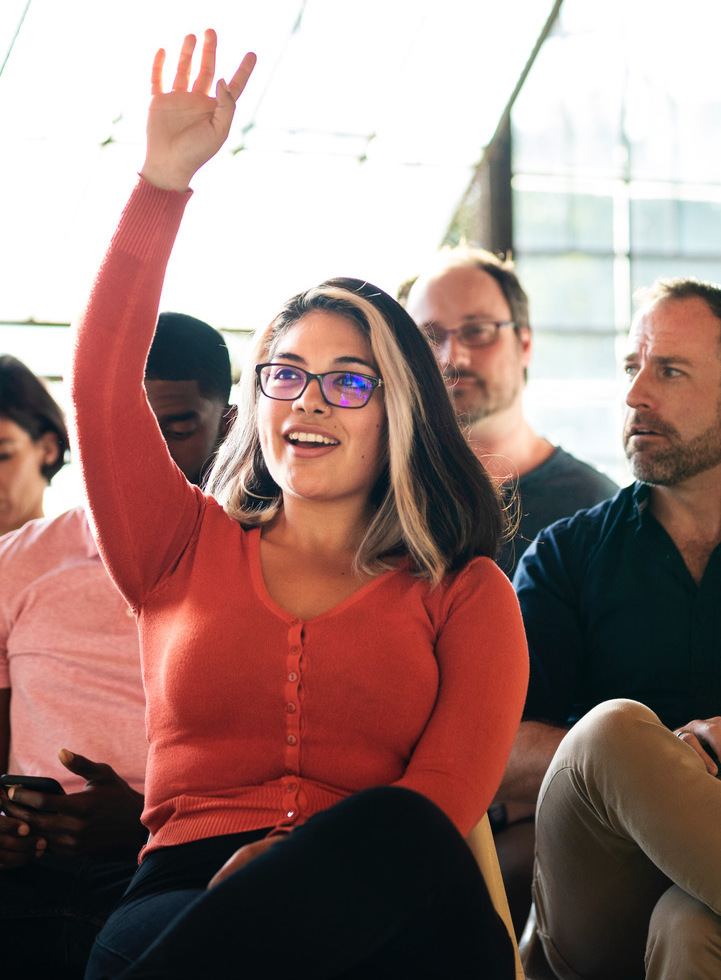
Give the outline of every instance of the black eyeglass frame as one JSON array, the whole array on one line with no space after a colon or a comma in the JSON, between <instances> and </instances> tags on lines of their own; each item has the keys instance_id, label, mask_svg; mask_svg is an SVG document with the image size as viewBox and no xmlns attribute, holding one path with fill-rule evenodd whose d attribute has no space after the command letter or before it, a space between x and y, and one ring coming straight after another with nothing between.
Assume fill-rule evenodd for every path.
<instances>
[{"instance_id":1,"label":"black eyeglass frame","mask_svg":"<svg viewBox=\"0 0 721 980\"><path fill-rule=\"evenodd\" d=\"M279 362L268 362L254 365L261 393L272 400L293 401L301 397L312 380L317 380L322 399L330 406L353 410L360 409L367 406L376 389L383 386L382 379L355 371L342 370L313 374L298 366ZM341 375L351 375L362 378L371 383L370 393L364 402L358 405L343 405L330 401L324 389L323 378ZM285 367L305 376L305 381L300 391L289 397L281 397L269 394L265 391L261 373L263 369L270 367Z\"/></svg>"},{"instance_id":2,"label":"black eyeglass frame","mask_svg":"<svg viewBox=\"0 0 721 980\"><path fill-rule=\"evenodd\" d=\"M455 330L439 330L443 335L442 340L432 335L428 328L424 328L424 332L432 346L440 348L445 344L449 336L453 334L457 335L458 341L461 345L470 349L480 349L491 346L497 342L501 327L516 327L515 320L496 321L488 319L482 319ZM471 329L479 324L488 325L492 325L495 329L492 338L486 342L480 343L468 343L463 337L463 329Z\"/></svg>"}]
</instances>

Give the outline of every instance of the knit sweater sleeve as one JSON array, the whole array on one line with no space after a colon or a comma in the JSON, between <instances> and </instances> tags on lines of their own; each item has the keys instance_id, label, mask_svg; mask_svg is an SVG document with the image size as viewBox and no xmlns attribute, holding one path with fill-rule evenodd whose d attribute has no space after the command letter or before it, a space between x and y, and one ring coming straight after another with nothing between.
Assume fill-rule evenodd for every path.
<instances>
[{"instance_id":1,"label":"knit sweater sleeve","mask_svg":"<svg viewBox=\"0 0 721 980\"><path fill-rule=\"evenodd\" d=\"M448 595L446 615L434 648L439 671L439 686L435 707L402 778L396 783L423 793L439 805L465 836L487 811L498 789L522 714L529 673L527 645L518 603L508 578L487 558L473 561L460 575Z\"/></svg>"},{"instance_id":2,"label":"knit sweater sleeve","mask_svg":"<svg viewBox=\"0 0 721 980\"><path fill-rule=\"evenodd\" d=\"M143 388L145 362L154 332L165 270L190 193L163 191L140 179L128 202L93 285L87 305L76 323L71 384L77 457L80 462L91 518L105 564L127 600L136 608L171 569L192 536L202 508L203 495L188 482L172 460Z\"/></svg>"}]
</instances>

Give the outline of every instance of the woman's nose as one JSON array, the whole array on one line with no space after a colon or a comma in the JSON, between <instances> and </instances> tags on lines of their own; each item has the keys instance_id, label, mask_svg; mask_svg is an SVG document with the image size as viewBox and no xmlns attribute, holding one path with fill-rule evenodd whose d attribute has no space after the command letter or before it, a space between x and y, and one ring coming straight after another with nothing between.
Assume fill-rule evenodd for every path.
<instances>
[{"instance_id":1,"label":"woman's nose","mask_svg":"<svg viewBox=\"0 0 721 980\"><path fill-rule=\"evenodd\" d=\"M324 413L328 411L330 407L325 400L322 394L321 387L321 381L317 378L311 378L304 391L294 400L293 405L294 409L301 410L307 413Z\"/></svg>"}]
</instances>

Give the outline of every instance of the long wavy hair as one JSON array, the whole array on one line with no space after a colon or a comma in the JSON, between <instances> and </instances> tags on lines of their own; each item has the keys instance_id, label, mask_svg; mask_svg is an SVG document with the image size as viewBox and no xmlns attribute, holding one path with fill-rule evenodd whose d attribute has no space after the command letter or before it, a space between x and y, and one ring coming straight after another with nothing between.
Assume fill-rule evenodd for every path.
<instances>
[{"instance_id":1,"label":"long wavy hair","mask_svg":"<svg viewBox=\"0 0 721 980\"><path fill-rule=\"evenodd\" d=\"M220 450L206 485L230 516L248 529L271 521L282 506L282 492L269 473L260 448L256 409L261 396L253 364L269 361L281 337L309 312L318 311L342 315L360 331L369 344L382 378L387 418L387 461L370 497L375 510L356 553L355 566L359 572L376 575L394 566L399 556L408 555L415 574L436 584L448 570L460 568L477 555L496 557L504 530L504 512L496 489L461 433L441 374L427 340L404 309L384 291L360 280L338 277L291 298L271 324L257 335L251 352L252 362L241 378L237 420Z\"/></svg>"}]
</instances>

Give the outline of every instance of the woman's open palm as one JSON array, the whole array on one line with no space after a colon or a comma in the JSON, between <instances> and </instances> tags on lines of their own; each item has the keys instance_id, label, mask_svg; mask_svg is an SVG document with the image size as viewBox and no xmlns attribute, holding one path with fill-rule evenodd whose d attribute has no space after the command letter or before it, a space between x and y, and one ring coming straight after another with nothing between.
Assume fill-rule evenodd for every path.
<instances>
[{"instance_id":1,"label":"woman's open palm","mask_svg":"<svg viewBox=\"0 0 721 980\"><path fill-rule=\"evenodd\" d=\"M194 173L219 150L227 138L234 113L236 101L242 92L255 65L255 54L247 53L228 85L222 78L217 82L215 97L209 94L214 77L217 39L214 31L208 29L205 33L199 73L190 89L190 80L193 54L196 43L196 36L188 35L184 39L172 88L170 92L163 92L162 75L166 51L158 50L153 63L151 87L152 94L147 123L147 153L142 175L149 182L166 189L185 190Z\"/></svg>"}]
</instances>

